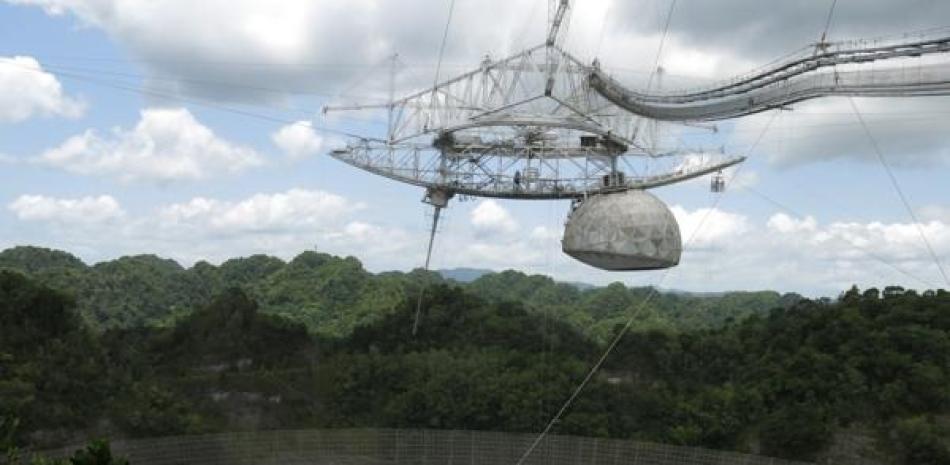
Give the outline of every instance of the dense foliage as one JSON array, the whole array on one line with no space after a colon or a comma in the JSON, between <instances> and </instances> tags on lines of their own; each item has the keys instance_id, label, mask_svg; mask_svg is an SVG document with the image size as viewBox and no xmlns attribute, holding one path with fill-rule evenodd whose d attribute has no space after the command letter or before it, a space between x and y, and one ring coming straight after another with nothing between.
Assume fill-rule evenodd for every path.
<instances>
[{"instance_id":1,"label":"dense foliage","mask_svg":"<svg viewBox=\"0 0 950 465\"><path fill-rule=\"evenodd\" d=\"M123 457L113 455L109 442L105 440L97 439L89 442L85 447L75 450L71 456L63 458L51 457L38 453L33 453L26 456L15 448L8 449L3 462L7 465L19 465L23 464L36 465L129 465L129 461Z\"/></svg>"},{"instance_id":2,"label":"dense foliage","mask_svg":"<svg viewBox=\"0 0 950 465\"><path fill-rule=\"evenodd\" d=\"M397 305L410 295L415 295L420 283L448 282L435 273L368 273L356 258L341 258L314 252L304 252L288 262L262 255L229 260L217 266L202 261L187 270L173 261L151 256L126 257L90 266L64 252L32 247L17 247L0 252L0 268L19 272L75 298L78 311L93 330L170 325L196 308L210 303L213 297L230 288L240 288L257 302L264 313L280 315L303 324L312 332L323 336L344 337L356 327L377 321L394 312ZM653 290L648 288L630 289L618 283L604 288L585 287L557 282L546 276L529 276L514 270L492 275L470 270L465 273L452 273L477 279L464 283L453 282L488 300L522 302L527 310L567 322L596 340L603 341L617 324L626 320L626 315L637 311L639 325L675 329L714 327L797 300L795 295L781 296L775 292L729 293L712 296L700 296L672 293L656 293L642 309L638 306Z\"/></svg>"},{"instance_id":3,"label":"dense foliage","mask_svg":"<svg viewBox=\"0 0 950 465\"><path fill-rule=\"evenodd\" d=\"M140 320L153 326L91 325L81 299L48 287L74 272L91 282L109 282L65 256L49 255L50 267L24 274L0 271L0 441L19 446L60 444L90 437L135 437L244 429L375 426L537 431L543 428L604 349L623 316L634 314L650 290L613 287L587 291L518 273L492 274L465 285L442 282L428 275L366 274L355 260L307 253L287 264L265 256L177 271L209 285L191 294L196 310L180 310L175 316ZM604 366L555 427L553 432L625 438L755 452L804 460L835 456L849 437L867 438L872 447L860 455L883 463L947 464L950 450L950 293L889 289L846 292L837 300L783 302L777 294L742 294L707 297L664 294L615 349ZM340 313L354 312L344 336L321 335L293 309L302 304L340 324ZM126 284L141 292L183 288L176 279L143 273ZM434 281L426 294L420 331L413 337L414 288L423 278ZM113 262L114 266L162 265L171 273L172 263L140 258ZM734 314L717 312L717 304L741 307ZM772 311L747 310L770 298ZM129 303L145 299L127 295Z\"/></svg>"}]
</instances>

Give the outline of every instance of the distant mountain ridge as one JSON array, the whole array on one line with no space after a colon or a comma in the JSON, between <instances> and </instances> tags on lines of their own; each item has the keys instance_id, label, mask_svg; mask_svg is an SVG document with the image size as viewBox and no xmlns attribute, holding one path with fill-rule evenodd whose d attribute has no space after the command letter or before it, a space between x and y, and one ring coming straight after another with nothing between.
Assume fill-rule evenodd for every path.
<instances>
[{"instance_id":1,"label":"distant mountain ridge","mask_svg":"<svg viewBox=\"0 0 950 465\"><path fill-rule=\"evenodd\" d=\"M445 279L462 283L471 283L486 275L497 273L496 271L485 269L458 267L460 268L442 269L436 271ZM558 281L558 282L571 285L581 290L588 290L597 288L598 286L589 283L569 281Z\"/></svg>"},{"instance_id":2,"label":"distant mountain ridge","mask_svg":"<svg viewBox=\"0 0 950 465\"><path fill-rule=\"evenodd\" d=\"M330 336L347 335L356 327L384 318L405 300L417 296L421 285L452 283L493 301L517 301L528 309L568 323L596 339L604 338L633 315L639 326L670 330L719 326L779 306L788 306L788 298L774 292L727 292L710 296L661 291L649 299L649 305L640 305L652 291L648 288L629 288L619 282L599 288L588 284L558 282L549 277L513 271L494 272L482 269L459 268L426 273L422 271L369 273L355 257L342 258L309 250L288 261L264 255L235 258L216 265L201 261L186 269L173 260L150 255L127 256L90 266L67 252L35 247L16 247L0 252L0 269L15 270L75 298L80 315L95 329L147 326L167 326L207 304L216 296L231 288L240 288L258 302L263 313L277 314L303 324L313 333Z\"/></svg>"},{"instance_id":3,"label":"distant mountain ridge","mask_svg":"<svg viewBox=\"0 0 950 465\"><path fill-rule=\"evenodd\" d=\"M485 269L469 268L459 267L461 268L441 269L436 271L445 279L456 281L462 283L470 283L485 275L494 273L494 271Z\"/></svg>"}]
</instances>

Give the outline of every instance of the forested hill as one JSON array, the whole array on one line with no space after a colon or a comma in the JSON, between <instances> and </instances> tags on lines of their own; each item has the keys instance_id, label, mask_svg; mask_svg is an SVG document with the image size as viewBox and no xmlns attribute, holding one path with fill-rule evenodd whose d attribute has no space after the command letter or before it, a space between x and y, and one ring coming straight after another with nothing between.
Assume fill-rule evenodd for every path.
<instances>
[{"instance_id":1,"label":"forested hill","mask_svg":"<svg viewBox=\"0 0 950 465\"><path fill-rule=\"evenodd\" d=\"M123 438L245 430L338 427L442 428L524 432L539 432L585 375L606 346L566 320L555 320L512 300L482 298L470 288L435 283L426 294L420 331L414 337L409 326L416 308L414 297L392 301L382 315L338 338L316 337L301 323L263 312L253 296L237 288L225 290L167 326L91 330L69 297L19 273L0 271L0 450L11 445L42 447L96 437ZM636 439L834 463L944 465L950 462L950 294L942 291L919 294L890 287L887 292L849 290L836 302L805 300L708 329L632 328L555 428L554 433ZM71 266L44 275L50 280L90 271L61 255L51 255L49 262ZM300 278L298 267L260 258L258 271L278 264L280 269L263 274ZM116 261L111 267L146 261L175 274L182 271L163 260L137 258ZM555 285L551 287L582 303L591 296L576 297ZM512 297L528 292L527 288L506 289ZM325 260L329 257L312 254L302 260ZM615 298L616 289L597 296Z\"/></svg>"},{"instance_id":2,"label":"forested hill","mask_svg":"<svg viewBox=\"0 0 950 465\"><path fill-rule=\"evenodd\" d=\"M229 260L217 266L202 261L187 269L174 261L150 255L126 257L89 266L67 252L31 247L17 247L0 252L0 268L19 272L75 298L80 315L94 330L169 325L229 288L240 288L257 302L263 313L278 315L303 324L313 333L325 336L344 336L358 326L385 318L408 295L417 295L420 283L454 283L488 300L521 302L529 311L542 313L546 318L564 321L597 340L601 340L636 310L638 327L677 329L711 328L780 306L789 306L801 297L793 295L782 296L774 292L735 292L712 296L696 296L673 293L658 293L642 309L635 309L652 290L648 288L628 288L618 283L600 288L581 289L575 284L559 283L548 277L511 271L483 274L469 282L446 281L439 273L370 273L353 257L342 258L315 252L304 252L288 262L274 257L259 255Z\"/></svg>"}]
</instances>

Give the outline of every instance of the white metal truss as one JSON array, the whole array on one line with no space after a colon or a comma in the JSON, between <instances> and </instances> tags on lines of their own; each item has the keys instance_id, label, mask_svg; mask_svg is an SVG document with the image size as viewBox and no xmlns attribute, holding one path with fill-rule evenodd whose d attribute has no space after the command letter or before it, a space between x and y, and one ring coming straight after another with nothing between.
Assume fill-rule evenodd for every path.
<instances>
[{"instance_id":1,"label":"white metal truss","mask_svg":"<svg viewBox=\"0 0 950 465\"><path fill-rule=\"evenodd\" d=\"M365 110L387 110L389 125L387 137L360 139L332 152L331 156L370 172L415 185L467 195L529 199L575 198L598 192L655 187L714 172L741 162L743 158L712 154L657 153L638 135L641 119L593 92L588 83L590 68L554 45L541 45L496 62L486 61L477 69L386 105L327 107L324 111ZM705 160L701 165L681 163L683 156Z\"/></svg>"},{"instance_id":2,"label":"white metal truss","mask_svg":"<svg viewBox=\"0 0 950 465\"><path fill-rule=\"evenodd\" d=\"M434 87L385 104L326 107L324 111L384 109L392 112L392 119L386 139L397 144L479 121L505 121L509 119L536 119L542 122L555 120L589 125L614 134L632 146L635 136L634 129L639 118L620 108L591 91L587 81L590 68L555 46L540 45L499 61L484 60L479 68L443 82Z\"/></svg>"},{"instance_id":3,"label":"white metal truss","mask_svg":"<svg viewBox=\"0 0 950 465\"><path fill-rule=\"evenodd\" d=\"M392 145L364 141L332 152L332 156L351 165L381 176L418 186L461 195L523 199L542 199L580 198L590 194L632 189L647 189L675 183L715 172L744 161L744 157L724 157L706 154L692 154L701 163L683 163L672 157L667 160L666 167L654 173L639 172L633 163L618 167L617 162L629 164L629 160L618 157L599 147L581 148L567 148L556 145L508 145L468 144L450 152L425 145L400 144Z\"/></svg>"},{"instance_id":4,"label":"white metal truss","mask_svg":"<svg viewBox=\"0 0 950 465\"><path fill-rule=\"evenodd\" d=\"M327 106L324 111L371 110L387 112L388 127L385 136L367 137L331 152L332 156L361 169L396 180L451 194L532 199L576 198L595 193L662 186L711 173L741 162L745 158L689 151L671 151L659 148L644 123L658 120L690 122L731 118L789 105L807 99L830 95L904 96L950 95L950 37L947 32L888 40L824 43L754 72L709 88L649 93L630 90L594 65L586 65L560 48L557 42L570 7L567 0L552 0L551 29L546 43L495 62L486 58L478 68L411 95L380 105Z\"/></svg>"}]
</instances>

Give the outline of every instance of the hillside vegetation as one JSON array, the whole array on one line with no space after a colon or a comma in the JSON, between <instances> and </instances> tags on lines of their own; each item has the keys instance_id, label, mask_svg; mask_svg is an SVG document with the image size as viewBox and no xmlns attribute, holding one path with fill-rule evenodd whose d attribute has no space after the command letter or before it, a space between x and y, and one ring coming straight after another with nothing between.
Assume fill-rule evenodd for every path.
<instances>
[{"instance_id":1,"label":"hillside vegetation","mask_svg":"<svg viewBox=\"0 0 950 465\"><path fill-rule=\"evenodd\" d=\"M186 270L150 256L87 267L63 254L45 251L47 260L22 273L0 270L0 439L21 446L48 446L95 437L122 438L256 429L336 427L407 427L536 432L544 427L605 348L604 335L614 333L610 322L635 309L646 291L615 286L589 291L511 272L486 276L468 285L440 282L430 275L367 274L356 261L307 252L287 264L264 256ZM771 311L752 310L756 294L712 299L662 294L649 319L635 325L554 429L554 433L637 439L812 460L846 457L861 463L950 464L950 294L943 291L917 293L894 287L883 291L850 289L835 301L798 299L787 305L776 295ZM426 278L436 282L427 290L420 333L410 334L415 302L412 286ZM120 292L120 283L132 292L153 293L177 309L146 317L147 297ZM97 292L94 299L57 289L80 285ZM857 436L867 448L843 451L842 444ZM718 314L713 303L731 302L737 311ZM116 311L126 319L111 320L109 311ZM190 280L212 284L193 288Z\"/></svg>"},{"instance_id":2,"label":"hillside vegetation","mask_svg":"<svg viewBox=\"0 0 950 465\"><path fill-rule=\"evenodd\" d=\"M187 269L173 261L149 255L125 257L91 266L64 252L31 247L17 247L0 252L0 268L23 273L36 281L74 297L79 314L93 330L170 325L196 308L209 304L213 297L231 288L239 288L256 301L263 313L279 315L303 324L313 333L329 337L343 337L359 326L376 321L392 313L407 296L416 296L421 283L454 283L487 300L521 302L528 311L569 323L579 330L601 341L632 312L638 313L638 326L674 329L719 327L723 324L794 302L800 297L772 292L734 292L710 297L658 292L641 308L644 297L653 291L648 288L628 288L618 282L607 287L582 290L575 285L557 282L546 276L531 276L515 271L483 275L468 283L446 281L436 273L370 273L353 257L341 258L315 252L304 252L288 262L273 257L261 255L229 260L217 266L202 261Z\"/></svg>"}]
</instances>

